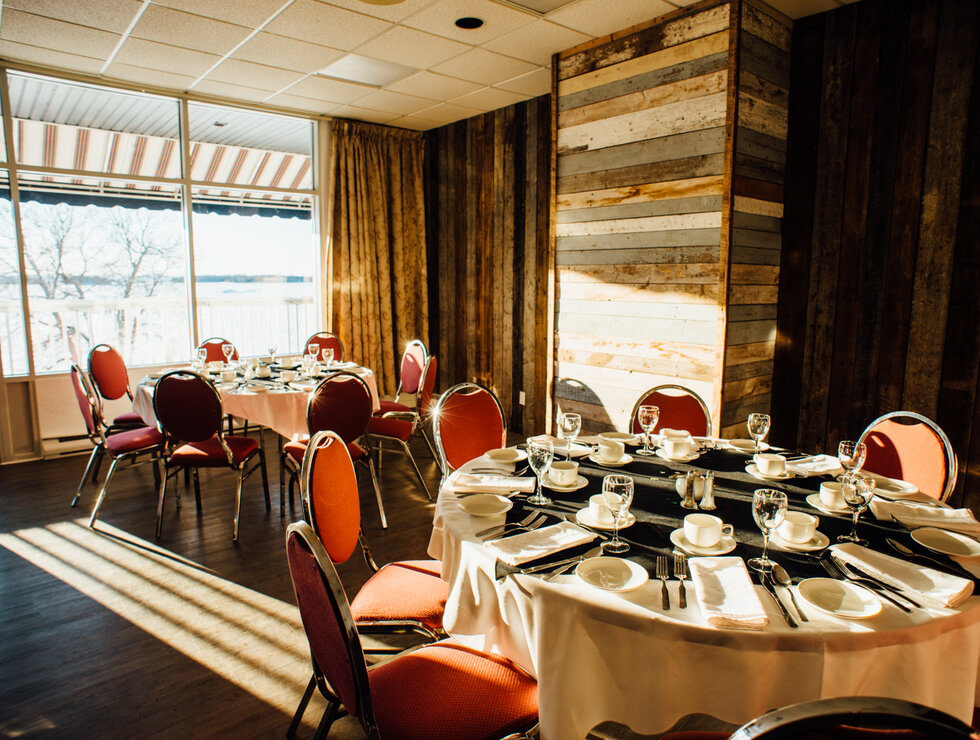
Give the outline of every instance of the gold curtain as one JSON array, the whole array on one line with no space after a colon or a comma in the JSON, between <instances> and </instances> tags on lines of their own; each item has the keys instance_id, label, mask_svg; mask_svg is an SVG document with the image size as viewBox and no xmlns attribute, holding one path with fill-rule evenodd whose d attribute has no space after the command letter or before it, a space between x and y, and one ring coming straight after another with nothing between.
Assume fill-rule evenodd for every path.
<instances>
[{"instance_id":1,"label":"gold curtain","mask_svg":"<svg viewBox=\"0 0 980 740\"><path fill-rule=\"evenodd\" d=\"M428 345L427 281L423 181L424 140L420 133L337 119L332 123L329 170L333 185L331 238L332 260L332 331L342 338L350 359L374 370L380 393L392 394L396 389L401 351L410 339L419 338Z\"/></svg>"}]
</instances>

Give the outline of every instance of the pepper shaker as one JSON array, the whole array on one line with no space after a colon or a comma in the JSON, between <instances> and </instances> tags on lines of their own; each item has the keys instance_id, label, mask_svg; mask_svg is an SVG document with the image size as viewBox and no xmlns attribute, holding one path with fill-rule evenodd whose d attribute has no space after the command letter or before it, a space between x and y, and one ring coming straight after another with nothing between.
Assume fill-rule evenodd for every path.
<instances>
[{"instance_id":1,"label":"pepper shaker","mask_svg":"<svg viewBox=\"0 0 980 740\"><path fill-rule=\"evenodd\" d=\"M697 509L698 505L695 500L694 487L695 481L694 476L695 474L693 470L688 470L685 479L685 486L684 499L681 505L686 509Z\"/></svg>"}]
</instances>

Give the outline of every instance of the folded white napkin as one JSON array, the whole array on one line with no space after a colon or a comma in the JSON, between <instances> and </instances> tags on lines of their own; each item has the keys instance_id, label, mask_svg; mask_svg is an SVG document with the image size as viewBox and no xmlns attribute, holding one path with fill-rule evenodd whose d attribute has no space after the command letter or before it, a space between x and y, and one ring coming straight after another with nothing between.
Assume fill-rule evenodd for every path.
<instances>
[{"instance_id":1,"label":"folded white napkin","mask_svg":"<svg viewBox=\"0 0 980 740\"><path fill-rule=\"evenodd\" d=\"M505 563L514 566L549 555L567 548L592 541L596 537L595 533L585 530L570 522L560 523L521 534L485 542L484 547Z\"/></svg>"},{"instance_id":2,"label":"folded white napkin","mask_svg":"<svg viewBox=\"0 0 980 740\"><path fill-rule=\"evenodd\" d=\"M856 567L863 572L885 583L942 606L954 607L964 602L973 593L974 585L972 581L882 553L851 543L833 545L830 550L842 560Z\"/></svg>"},{"instance_id":3,"label":"folded white napkin","mask_svg":"<svg viewBox=\"0 0 980 740\"><path fill-rule=\"evenodd\" d=\"M874 498L869 506L878 520L890 521L893 517L906 526L913 528L928 526L960 532L969 535L980 535L980 524L969 509L958 509L939 507L934 505L911 502L892 502Z\"/></svg>"},{"instance_id":4,"label":"folded white napkin","mask_svg":"<svg viewBox=\"0 0 980 740\"><path fill-rule=\"evenodd\" d=\"M702 615L708 624L716 627L759 630L764 629L768 624L768 618L759 599L742 558L733 556L723 557L692 557L688 560L691 576Z\"/></svg>"},{"instance_id":5,"label":"folded white napkin","mask_svg":"<svg viewBox=\"0 0 980 740\"><path fill-rule=\"evenodd\" d=\"M842 472L842 468L837 457L821 454L788 463L786 468L799 477L808 477L818 475L836 475Z\"/></svg>"},{"instance_id":6,"label":"folded white napkin","mask_svg":"<svg viewBox=\"0 0 980 740\"><path fill-rule=\"evenodd\" d=\"M517 477L501 475L483 474L474 474L457 471L447 481L447 489L457 493L468 492L478 492L495 493L515 491L533 493L536 486L536 479L532 477Z\"/></svg>"}]
</instances>

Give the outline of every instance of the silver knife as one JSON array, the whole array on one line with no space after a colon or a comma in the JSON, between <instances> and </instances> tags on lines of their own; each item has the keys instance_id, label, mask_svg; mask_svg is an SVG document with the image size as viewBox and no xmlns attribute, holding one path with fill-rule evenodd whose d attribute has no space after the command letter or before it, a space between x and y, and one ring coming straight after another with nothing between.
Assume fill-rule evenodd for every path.
<instances>
[{"instance_id":1,"label":"silver knife","mask_svg":"<svg viewBox=\"0 0 980 740\"><path fill-rule=\"evenodd\" d=\"M798 628L799 625L789 612L776 592L766 572L760 572L760 581L761 583L777 605L788 625L792 628Z\"/></svg>"},{"instance_id":2,"label":"silver knife","mask_svg":"<svg viewBox=\"0 0 980 740\"><path fill-rule=\"evenodd\" d=\"M885 589L895 594L914 606L922 609L922 605L910 597L901 589L885 582L854 565L845 561L842 561L833 554L829 555L834 563L840 566L842 562L845 567L848 568L859 576L873 582L881 588ZM840 568L844 570L846 574L845 568Z\"/></svg>"}]
</instances>

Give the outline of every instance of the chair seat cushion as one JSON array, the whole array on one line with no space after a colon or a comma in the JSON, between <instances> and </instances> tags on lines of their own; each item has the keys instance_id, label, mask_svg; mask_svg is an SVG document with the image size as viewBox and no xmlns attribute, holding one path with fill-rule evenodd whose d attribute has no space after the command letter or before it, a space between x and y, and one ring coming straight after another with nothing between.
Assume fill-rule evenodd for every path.
<instances>
[{"instance_id":1,"label":"chair seat cushion","mask_svg":"<svg viewBox=\"0 0 980 740\"><path fill-rule=\"evenodd\" d=\"M409 739L472 740L496 738L530 728L537 719L537 683L505 657L483 654L450 640L444 640L378 665L368 673L380 737Z\"/></svg>"},{"instance_id":2,"label":"chair seat cushion","mask_svg":"<svg viewBox=\"0 0 980 740\"><path fill-rule=\"evenodd\" d=\"M420 561L397 561L384 566L364 584L351 603L352 614L357 622L373 622L389 620L415 620L434 630L441 629L443 613L448 595L448 585L440 576L440 565L438 561L424 560Z\"/></svg>"},{"instance_id":3,"label":"chair seat cushion","mask_svg":"<svg viewBox=\"0 0 980 740\"><path fill-rule=\"evenodd\" d=\"M113 418L112 426L144 426L147 424L137 412L127 412Z\"/></svg>"},{"instance_id":4,"label":"chair seat cushion","mask_svg":"<svg viewBox=\"0 0 980 740\"><path fill-rule=\"evenodd\" d=\"M369 434L397 438L407 442L412 436L414 429L414 424L410 421L394 418L372 417L369 423L368 430Z\"/></svg>"},{"instance_id":5,"label":"chair seat cushion","mask_svg":"<svg viewBox=\"0 0 980 740\"><path fill-rule=\"evenodd\" d=\"M300 466L308 446L309 439L290 441L283 445L283 450ZM365 450L355 443L349 443L347 446L352 461L357 462L364 456Z\"/></svg>"},{"instance_id":6,"label":"chair seat cushion","mask_svg":"<svg viewBox=\"0 0 980 740\"><path fill-rule=\"evenodd\" d=\"M156 427L144 426L141 427L109 435L106 440L106 447L111 454L118 455L149 448L159 445L163 442L163 436Z\"/></svg>"},{"instance_id":7,"label":"chair seat cushion","mask_svg":"<svg viewBox=\"0 0 980 740\"><path fill-rule=\"evenodd\" d=\"M193 467L224 467L229 465L227 457L216 436L203 442L187 443L177 448L171 455L171 459L174 465ZM250 437L232 436L225 436L224 440L232 453L235 466L239 465L259 448L258 442Z\"/></svg>"},{"instance_id":8,"label":"chair seat cushion","mask_svg":"<svg viewBox=\"0 0 980 740\"><path fill-rule=\"evenodd\" d=\"M412 413L415 410L410 407L392 400L380 400L380 410L374 413L377 417L386 413L395 411Z\"/></svg>"}]
</instances>

